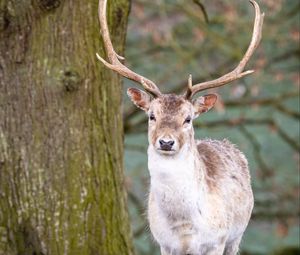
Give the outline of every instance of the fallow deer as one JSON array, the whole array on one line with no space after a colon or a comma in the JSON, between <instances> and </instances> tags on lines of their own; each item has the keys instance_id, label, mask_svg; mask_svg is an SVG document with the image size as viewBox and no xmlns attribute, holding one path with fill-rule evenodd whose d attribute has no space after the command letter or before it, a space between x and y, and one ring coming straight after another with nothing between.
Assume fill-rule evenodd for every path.
<instances>
[{"instance_id":1,"label":"fallow deer","mask_svg":"<svg viewBox=\"0 0 300 255\"><path fill-rule=\"evenodd\" d=\"M151 180L148 208L148 218L151 232L160 246L162 255L237 254L242 237L250 218L254 203L247 160L242 152L227 140L218 141L209 139L195 141L192 120L211 109L218 98L215 94L204 95L192 100L193 96L200 91L221 86L252 73L254 70L242 71L260 42L264 14L260 12L259 6L254 0L250 0L255 9L255 19L252 37L249 47L242 59L235 69L227 74L215 80L200 83L193 86L191 76L189 77L187 91L182 95L162 94L155 83L132 71L121 63L124 58L119 56L115 51L112 45L107 24L106 13L107 0L99 0L99 19L104 45L109 63L97 54L97 58L106 66L117 73L142 85L146 92L131 87L127 90L128 95L135 105L145 111L149 117L148 137L149 141L148 154L148 164Z\"/></svg>"}]
</instances>

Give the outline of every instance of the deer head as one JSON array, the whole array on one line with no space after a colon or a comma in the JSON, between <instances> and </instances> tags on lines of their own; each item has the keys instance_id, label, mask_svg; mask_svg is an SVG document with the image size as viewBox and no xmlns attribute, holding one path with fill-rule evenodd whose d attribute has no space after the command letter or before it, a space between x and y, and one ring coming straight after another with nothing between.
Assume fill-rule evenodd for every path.
<instances>
[{"instance_id":1,"label":"deer head","mask_svg":"<svg viewBox=\"0 0 300 255\"><path fill-rule=\"evenodd\" d=\"M216 94L211 94L199 97L192 101L187 99L182 96L177 96L173 94L165 94L151 100L150 95L138 89L130 88L127 92L129 96L135 105L145 111L148 115L149 120L148 133L149 142L155 149L158 153L166 155L173 155L180 151L180 150L184 144L191 144L194 139L194 133L192 124L192 120L197 117L202 113L206 112L213 107L217 99Z\"/></svg>"},{"instance_id":2,"label":"deer head","mask_svg":"<svg viewBox=\"0 0 300 255\"><path fill-rule=\"evenodd\" d=\"M162 94L154 82L132 71L120 62L125 59L118 55L115 51L112 45L107 24L106 12L107 0L99 0L99 6L98 13L102 37L109 62L108 62L96 54L97 57L105 66L121 75L142 85L146 92L140 90L135 88L129 88L127 92L129 96L135 105L145 111L149 117L149 127L148 132L149 142L155 149L158 153L166 155L173 155L179 152L184 144L190 144L194 139L194 133L192 124L192 120L211 109L214 105L217 99L217 95L212 94L201 96L193 100L193 96L199 92L208 89L222 86L228 83L243 77L254 72L253 70L244 71L245 66L260 43L264 14L260 12L259 6L254 0L250 0L255 9L255 19L251 42L245 54L240 62L234 70L214 80L192 85L192 78L190 74L186 91L183 95L166 94Z\"/></svg>"}]
</instances>

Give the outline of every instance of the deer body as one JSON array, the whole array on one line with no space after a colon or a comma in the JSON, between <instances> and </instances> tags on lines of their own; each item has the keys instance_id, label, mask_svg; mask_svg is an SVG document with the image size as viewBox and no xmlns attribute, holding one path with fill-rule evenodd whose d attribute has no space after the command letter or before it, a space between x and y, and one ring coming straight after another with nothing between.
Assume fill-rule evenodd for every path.
<instances>
[{"instance_id":1,"label":"deer body","mask_svg":"<svg viewBox=\"0 0 300 255\"><path fill-rule=\"evenodd\" d=\"M187 146L177 155L171 159L157 154L150 144L148 151L148 165L151 177L151 183L148 207L148 215L151 232L165 254L222 254L227 248L227 254L236 254L243 233L248 223L253 206L253 197L251 189L246 159L236 148L227 141L218 141L204 140L195 142L191 147ZM213 157L214 161L207 163Z\"/></svg>"},{"instance_id":2,"label":"deer body","mask_svg":"<svg viewBox=\"0 0 300 255\"><path fill-rule=\"evenodd\" d=\"M233 255L237 254L240 241L249 221L253 206L253 198L247 161L244 155L232 144L226 140L221 141L207 140L198 141L194 139L194 130L191 121L211 109L218 98L214 93L192 99L198 92L212 88L219 87L252 73L253 70L244 71L244 68L260 42L264 15L255 1L250 0L255 9L255 18L252 39L246 52L239 64L230 72L214 80L203 82L193 85L191 76L189 77L187 90L183 95L177 96L173 94L162 94L154 82L134 72L120 62L125 59L115 52L111 41L107 24L106 13L107 0L99 0L99 8L98 13L101 32L108 61L96 54L98 59L111 70L142 85L146 92L133 88L128 89L127 93L135 105L145 111L149 118L148 137L149 141L148 154L148 166L151 178L150 191L148 205L148 218L151 231L155 239L160 245L162 255Z\"/></svg>"},{"instance_id":3,"label":"deer body","mask_svg":"<svg viewBox=\"0 0 300 255\"><path fill-rule=\"evenodd\" d=\"M194 140L194 132L192 124L185 122L186 116L196 117L194 111L202 112L204 107L210 107L214 102L215 98L210 96L204 100L200 100L201 106L194 104L174 95L165 95L161 98L149 103L148 109L149 115L155 116L155 120L149 120L149 131L148 164L151 180L148 208L148 217L151 231L155 239L159 244L163 254L181 255L190 254L196 255L205 254L222 254L226 250L226 254L236 254L243 233L248 223L253 206L253 197L250 182L250 178L246 159L242 153L226 140L222 141L206 140L198 141ZM162 146L157 141L162 139L175 141L172 146L174 152L167 150L161 150ZM138 105L146 106L145 95L137 96L140 91L134 90L130 93L132 99L141 97L142 101L133 101Z\"/></svg>"}]
</instances>

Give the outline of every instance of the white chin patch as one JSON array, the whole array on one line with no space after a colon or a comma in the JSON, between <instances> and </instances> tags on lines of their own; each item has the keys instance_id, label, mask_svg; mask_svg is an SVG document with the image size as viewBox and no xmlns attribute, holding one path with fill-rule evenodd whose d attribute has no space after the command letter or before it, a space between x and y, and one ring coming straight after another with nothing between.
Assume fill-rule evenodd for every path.
<instances>
[{"instance_id":1,"label":"white chin patch","mask_svg":"<svg viewBox=\"0 0 300 255\"><path fill-rule=\"evenodd\" d=\"M168 151L160 149L161 148L156 148L156 150L159 154L168 156L173 155L177 153L177 150L172 150Z\"/></svg>"}]
</instances>

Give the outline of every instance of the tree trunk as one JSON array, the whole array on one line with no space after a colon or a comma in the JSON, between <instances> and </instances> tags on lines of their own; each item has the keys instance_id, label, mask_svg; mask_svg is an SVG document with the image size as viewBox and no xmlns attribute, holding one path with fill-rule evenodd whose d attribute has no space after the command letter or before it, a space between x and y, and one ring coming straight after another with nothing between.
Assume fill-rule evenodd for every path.
<instances>
[{"instance_id":1,"label":"tree trunk","mask_svg":"<svg viewBox=\"0 0 300 255\"><path fill-rule=\"evenodd\" d=\"M104 57L97 16L98 0L35 0L31 1L19 0L0 0L0 199L0 255L57 255L61 254L80 255L120 255L133 254L127 208L122 165L123 155L121 105L121 80L96 60L95 53L99 52ZM109 24L113 42L119 54L123 54L129 5L128 0L109 0L108 14Z\"/></svg>"}]
</instances>

